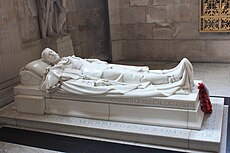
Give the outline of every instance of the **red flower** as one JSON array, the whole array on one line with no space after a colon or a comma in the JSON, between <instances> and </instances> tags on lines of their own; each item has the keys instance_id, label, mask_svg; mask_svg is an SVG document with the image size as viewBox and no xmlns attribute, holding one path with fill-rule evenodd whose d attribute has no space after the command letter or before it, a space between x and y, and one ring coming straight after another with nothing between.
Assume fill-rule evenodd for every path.
<instances>
[{"instance_id":1,"label":"red flower","mask_svg":"<svg viewBox=\"0 0 230 153\"><path fill-rule=\"evenodd\" d=\"M208 113L212 113L212 106L209 96L208 91L204 84L202 83L197 84L200 86L198 86L199 92L199 98L201 106L201 110L206 114Z\"/></svg>"}]
</instances>

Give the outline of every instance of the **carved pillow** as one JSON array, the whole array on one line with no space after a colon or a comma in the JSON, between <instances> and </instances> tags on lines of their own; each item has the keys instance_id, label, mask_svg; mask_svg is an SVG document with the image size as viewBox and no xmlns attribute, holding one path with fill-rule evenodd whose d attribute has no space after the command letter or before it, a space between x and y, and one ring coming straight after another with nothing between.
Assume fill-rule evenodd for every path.
<instances>
[{"instance_id":1,"label":"carved pillow","mask_svg":"<svg viewBox=\"0 0 230 153\"><path fill-rule=\"evenodd\" d=\"M23 68L32 72L41 77L43 77L46 71L46 68L50 66L50 65L46 63L40 59L38 60L36 60L29 63Z\"/></svg>"}]
</instances>

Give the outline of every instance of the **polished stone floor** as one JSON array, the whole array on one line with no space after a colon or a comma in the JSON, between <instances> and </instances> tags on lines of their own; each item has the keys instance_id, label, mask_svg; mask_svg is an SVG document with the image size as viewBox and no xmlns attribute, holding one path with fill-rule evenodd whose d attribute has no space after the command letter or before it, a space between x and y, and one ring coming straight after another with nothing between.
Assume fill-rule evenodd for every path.
<instances>
[{"instance_id":1,"label":"polished stone floor","mask_svg":"<svg viewBox=\"0 0 230 153\"><path fill-rule=\"evenodd\" d=\"M5 153L24 152L28 153L33 152L45 153L50 152L56 152L91 153L156 153L163 153L174 152L172 151L167 151L155 149L146 148L142 147L135 147L127 145L95 141L96 140L90 140L74 138L36 132L32 132L23 130L18 130L10 128L0 128L0 153L4 152ZM209 90L210 96L220 97L230 97L230 64L224 64L202 63L193 63L194 69L194 78L199 80L203 80ZM164 68L166 69L174 67L178 63L164 62L133 62L123 61L122 63L134 65L148 65L152 69L160 69ZM230 105L230 98L225 98L225 104ZM230 152L230 143L228 140L227 145L227 152ZM230 138L229 134L230 132L228 132L228 138ZM230 131L229 127L228 131Z\"/></svg>"}]
</instances>

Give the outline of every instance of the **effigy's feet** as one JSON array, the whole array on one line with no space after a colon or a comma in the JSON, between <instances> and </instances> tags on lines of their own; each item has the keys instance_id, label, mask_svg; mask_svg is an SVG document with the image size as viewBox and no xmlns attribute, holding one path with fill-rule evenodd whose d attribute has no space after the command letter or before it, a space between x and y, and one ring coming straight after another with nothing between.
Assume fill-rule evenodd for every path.
<instances>
[{"instance_id":1,"label":"effigy's feet","mask_svg":"<svg viewBox=\"0 0 230 153\"><path fill-rule=\"evenodd\" d=\"M185 70L187 69L187 70L192 72L193 74L193 69L192 65L188 59L184 58L183 58L179 64L174 68L170 70L163 70L162 72L168 76L168 82L171 83L178 81L182 78Z\"/></svg>"}]
</instances>

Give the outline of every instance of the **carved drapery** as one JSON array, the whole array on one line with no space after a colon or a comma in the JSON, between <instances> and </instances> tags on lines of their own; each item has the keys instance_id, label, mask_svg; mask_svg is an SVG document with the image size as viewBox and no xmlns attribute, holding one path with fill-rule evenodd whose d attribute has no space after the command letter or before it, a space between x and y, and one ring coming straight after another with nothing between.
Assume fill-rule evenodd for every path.
<instances>
[{"instance_id":1,"label":"carved drapery","mask_svg":"<svg viewBox=\"0 0 230 153\"><path fill-rule=\"evenodd\" d=\"M230 32L230 0L201 0L200 3L201 1L200 7L201 5L200 12L200 31L203 32Z\"/></svg>"}]
</instances>

